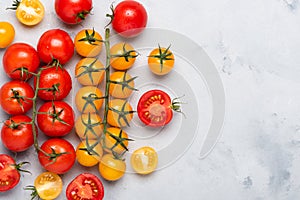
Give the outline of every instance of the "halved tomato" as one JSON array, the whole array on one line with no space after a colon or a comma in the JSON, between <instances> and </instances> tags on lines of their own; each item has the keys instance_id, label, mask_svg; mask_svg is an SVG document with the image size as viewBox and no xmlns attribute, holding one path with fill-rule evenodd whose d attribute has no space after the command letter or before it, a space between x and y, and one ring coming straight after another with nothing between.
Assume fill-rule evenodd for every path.
<instances>
[{"instance_id":1,"label":"halved tomato","mask_svg":"<svg viewBox=\"0 0 300 200\"><path fill-rule=\"evenodd\" d=\"M49 172L48 171L42 173L38 176L36 178L34 182L34 186L36 191L38 195L41 199L54 199L58 197L62 191L63 184L62 180L59 175L55 174L57 173Z\"/></svg>"},{"instance_id":2,"label":"halved tomato","mask_svg":"<svg viewBox=\"0 0 300 200\"><path fill-rule=\"evenodd\" d=\"M152 173L156 168L157 166L158 160L158 156L156 152L152 147L146 146L135 150L131 156L131 165L134 170L139 174L143 174L144 175Z\"/></svg>"}]
</instances>

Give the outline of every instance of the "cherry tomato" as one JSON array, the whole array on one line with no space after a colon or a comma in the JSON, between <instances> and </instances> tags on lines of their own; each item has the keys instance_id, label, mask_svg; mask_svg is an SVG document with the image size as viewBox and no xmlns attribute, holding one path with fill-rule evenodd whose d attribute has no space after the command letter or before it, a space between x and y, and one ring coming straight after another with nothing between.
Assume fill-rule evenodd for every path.
<instances>
[{"instance_id":1,"label":"cherry tomato","mask_svg":"<svg viewBox=\"0 0 300 200\"><path fill-rule=\"evenodd\" d=\"M63 139L58 138L54 138L48 140L43 143L41 147L40 147L42 151L38 151L38 158L40 163L43 167L45 169L51 172L58 174L63 174L69 171L73 166L75 162L76 156L74 148L71 143ZM42 153L45 152L46 154Z\"/></svg>"},{"instance_id":2,"label":"cherry tomato","mask_svg":"<svg viewBox=\"0 0 300 200\"><path fill-rule=\"evenodd\" d=\"M122 36L125 37L134 37L138 35L143 31L146 26L147 22L147 17L148 19L147 13L144 7L141 3L131 0L124 0L118 4L114 10L112 20L112 26L114 30Z\"/></svg>"},{"instance_id":3,"label":"cherry tomato","mask_svg":"<svg viewBox=\"0 0 300 200\"><path fill-rule=\"evenodd\" d=\"M35 72L39 66L40 62L40 60L37 52L31 45L24 43L15 43L13 44L7 48L3 56L3 66L6 73L11 79L26 80L33 76L32 75L31 73Z\"/></svg>"},{"instance_id":4,"label":"cherry tomato","mask_svg":"<svg viewBox=\"0 0 300 200\"><path fill-rule=\"evenodd\" d=\"M111 126L118 127L122 127L129 126L129 124L132 119L134 111L133 111L131 106L128 101L120 99L114 99L110 101L109 102L109 110L107 116L107 121Z\"/></svg>"},{"instance_id":5,"label":"cherry tomato","mask_svg":"<svg viewBox=\"0 0 300 200\"><path fill-rule=\"evenodd\" d=\"M100 179L96 176L90 173L82 173L72 180L68 185L66 190L66 194L67 200L80 200L78 199L87 200L102 200L104 196L104 188L102 183Z\"/></svg>"},{"instance_id":6,"label":"cherry tomato","mask_svg":"<svg viewBox=\"0 0 300 200\"><path fill-rule=\"evenodd\" d=\"M117 70L126 70L132 67L135 62L136 58L138 55L138 54L130 44L126 43L118 43L114 45L113 45L110 50L110 53L112 57L110 61L110 66Z\"/></svg>"},{"instance_id":7,"label":"cherry tomato","mask_svg":"<svg viewBox=\"0 0 300 200\"><path fill-rule=\"evenodd\" d=\"M105 68L103 64L97 59L95 58L82 58L77 64L75 70L75 75L79 83L86 86L87 85L92 85L96 86L100 84L104 77L105 72Z\"/></svg>"},{"instance_id":8,"label":"cherry tomato","mask_svg":"<svg viewBox=\"0 0 300 200\"><path fill-rule=\"evenodd\" d=\"M31 118L25 115L17 115L12 117L5 121L1 130L1 139L4 146L8 149L15 152L21 152L26 150L32 146L34 142L33 131L32 126L33 125L29 124L32 120ZM36 135L38 130L35 126Z\"/></svg>"},{"instance_id":9,"label":"cherry tomato","mask_svg":"<svg viewBox=\"0 0 300 200\"><path fill-rule=\"evenodd\" d=\"M48 136L55 137L59 137L64 136L71 132L73 128L74 124L74 112L71 106L65 102L63 101L54 101L50 102L46 102L39 108L37 116L37 123L42 132Z\"/></svg>"},{"instance_id":10,"label":"cherry tomato","mask_svg":"<svg viewBox=\"0 0 300 200\"><path fill-rule=\"evenodd\" d=\"M103 150L101 144L96 140L91 140L87 139L89 140L84 140L77 146L76 153L76 158L79 164L80 164L87 167L91 167L96 165L97 164L98 164L101 159L103 154Z\"/></svg>"},{"instance_id":11,"label":"cherry tomato","mask_svg":"<svg viewBox=\"0 0 300 200\"><path fill-rule=\"evenodd\" d=\"M145 146L146 147L142 147L134 151L131 156L131 165L134 170L139 174L149 174L153 172L156 169L158 161L158 156L155 150L151 147Z\"/></svg>"},{"instance_id":12,"label":"cherry tomato","mask_svg":"<svg viewBox=\"0 0 300 200\"><path fill-rule=\"evenodd\" d=\"M69 34L63 30L59 29L52 29L43 33L38 42L37 48L38 54L41 60L45 63L56 62L56 64L66 64L72 57L74 53L74 45L72 40Z\"/></svg>"},{"instance_id":13,"label":"cherry tomato","mask_svg":"<svg viewBox=\"0 0 300 200\"><path fill-rule=\"evenodd\" d=\"M102 158L99 165L99 172L101 176L105 179L109 181L115 181L123 177L126 170L126 163L122 160L117 159L111 154L107 154L102 157Z\"/></svg>"},{"instance_id":14,"label":"cherry tomato","mask_svg":"<svg viewBox=\"0 0 300 200\"><path fill-rule=\"evenodd\" d=\"M149 68L154 74L159 75L164 75L170 72L173 68L175 59L174 58L174 54L169 50L170 46L167 48L160 47L151 51L148 57L148 64Z\"/></svg>"},{"instance_id":15,"label":"cherry tomato","mask_svg":"<svg viewBox=\"0 0 300 200\"><path fill-rule=\"evenodd\" d=\"M15 30L12 24L8 22L2 21L0 23L0 48L5 48L9 45L11 44L14 39L15 35Z\"/></svg>"},{"instance_id":16,"label":"cherry tomato","mask_svg":"<svg viewBox=\"0 0 300 200\"><path fill-rule=\"evenodd\" d=\"M108 127L106 132L103 146L105 147L104 150L109 153L113 152L118 154L122 154L124 151L128 151L128 141L129 141L127 133L123 130L119 128L112 127Z\"/></svg>"},{"instance_id":17,"label":"cherry tomato","mask_svg":"<svg viewBox=\"0 0 300 200\"><path fill-rule=\"evenodd\" d=\"M92 112L90 113L97 112L102 106L103 102L103 98L104 98L100 89L96 87L92 86L86 86L79 89L75 97L75 103L78 110L79 111L83 113L87 113Z\"/></svg>"},{"instance_id":18,"label":"cherry tomato","mask_svg":"<svg viewBox=\"0 0 300 200\"><path fill-rule=\"evenodd\" d=\"M52 66L54 67L45 67L45 69L41 72L39 82L39 86L38 97L44 100L61 100L65 98L70 92L72 88L72 80L70 75L65 69L58 67ZM34 84L36 87L36 76L34 80Z\"/></svg>"},{"instance_id":19,"label":"cherry tomato","mask_svg":"<svg viewBox=\"0 0 300 200\"><path fill-rule=\"evenodd\" d=\"M0 103L3 110L7 113L13 115L18 115L23 114L30 110L31 109L33 104L32 99L34 96L34 92L32 88L28 83L20 81L11 81L6 83L1 87L0 92Z\"/></svg>"},{"instance_id":20,"label":"cherry tomato","mask_svg":"<svg viewBox=\"0 0 300 200\"><path fill-rule=\"evenodd\" d=\"M134 87L134 79L137 77L132 78L127 72L117 71L110 75L110 80L109 91L110 95L116 98L127 98L131 95L133 90L137 90Z\"/></svg>"},{"instance_id":21,"label":"cherry tomato","mask_svg":"<svg viewBox=\"0 0 300 200\"><path fill-rule=\"evenodd\" d=\"M65 23L70 24L77 24L86 18L89 13L90 15L90 13L92 9L92 0L55 0L55 9L56 13L61 20Z\"/></svg>"},{"instance_id":22,"label":"cherry tomato","mask_svg":"<svg viewBox=\"0 0 300 200\"><path fill-rule=\"evenodd\" d=\"M63 184L62 180L58 174L51 172L46 171L48 172L44 172L37 176L34 182L34 186L36 191L38 195L41 199L54 199L58 197L62 191Z\"/></svg>"},{"instance_id":23,"label":"cherry tomato","mask_svg":"<svg viewBox=\"0 0 300 200\"><path fill-rule=\"evenodd\" d=\"M100 54L100 53L102 49L102 36L97 32L93 29L84 29L80 31L79 31L75 37L74 42L75 48L78 54L84 57L95 57Z\"/></svg>"},{"instance_id":24,"label":"cherry tomato","mask_svg":"<svg viewBox=\"0 0 300 200\"><path fill-rule=\"evenodd\" d=\"M86 114L81 114L77 119L75 123L75 130L78 136L82 139L87 139L85 138L92 139L99 139L103 131L103 127L102 120L98 114L94 113L88 113Z\"/></svg>"}]
</instances>

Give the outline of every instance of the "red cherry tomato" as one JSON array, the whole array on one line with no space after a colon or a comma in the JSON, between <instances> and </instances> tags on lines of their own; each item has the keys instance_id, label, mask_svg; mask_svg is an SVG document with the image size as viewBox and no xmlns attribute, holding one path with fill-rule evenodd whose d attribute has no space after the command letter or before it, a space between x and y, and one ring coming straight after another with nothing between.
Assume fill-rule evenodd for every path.
<instances>
[{"instance_id":1,"label":"red cherry tomato","mask_svg":"<svg viewBox=\"0 0 300 200\"><path fill-rule=\"evenodd\" d=\"M93 200L102 200L104 196L104 188L102 183L98 177L90 173L82 173L72 180L69 184L66 190L66 195L68 200L86 199Z\"/></svg>"},{"instance_id":2,"label":"red cherry tomato","mask_svg":"<svg viewBox=\"0 0 300 200\"><path fill-rule=\"evenodd\" d=\"M146 26L148 17L146 11L144 7L141 3L131 0L126 0L119 3L114 10L113 16L112 19L112 26L114 30L122 36L125 37L134 37L138 35L143 31Z\"/></svg>"},{"instance_id":3,"label":"red cherry tomato","mask_svg":"<svg viewBox=\"0 0 300 200\"><path fill-rule=\"evenodd\" d=\"M92 9L92 0L55 0L55 9L56 13L61 20L65 23L70 24L77 24L86 18L89 13L90 15L90 13Z\"/></svg>"},{"instance_id":4,"label":"red cherry tomato","mask_svg":"<svg viewBox=\"0 0 300 200\"><path fill-rule=\"evenodd\" d=\"M13 188L19 183L20 179L20 174L16 168L16 164L14 160L11 156L4 154L0 154L0 192L4 192L9 190Z\"/></svg>"},{"instance_id":5,"label":"red cherry tomato","mask_svg":"<svg viewBox=\"0 0 300 200\"><path fill-rule=\"evenodd\" d=\"M40 64L40 60L37 52L33 47L28 44L24 43L15 43L8 47L3 56L3 66L6 73L11 79L25 80L29 79L32 75L29 73L35 72Z\"/></svg>"},{"instance_id":6,"label":"red cherry tomato","mask_svg":"<svg viewBox=\"0 0 300 200\"><path fill-rule=\"evenodd\" d=\"M42 132L48 136L55 137L59 137L67 135L73 129L74 123L74 112L71 106L66 103L67 102L59 101L55 101L51 102L47 102L45 103L39 108L37 116L37 123Z\"/></svg>"},{"instance_id":7,"label":"red cherry tomato","mask_svg":"<svg viewBox=\"0 0 300 200\"><path fill-rule=\"evenodd\" d=\"M43 62L48 64L48 63L55 61L61 63L59 64L64 64L68 62L72 57L74 53L74 45L72 40L69 34L63 30L59 29L52 29L43 33L38 42L37 48L38 54L40 58Z\"/></svg>"},{"instance_id":8,"label":"red cherry tomato","mask_svg":"<svg viewBox=\"0 0 300 200\"><path fill-rule=\"evenodd\" d=\"M47 170L54 173L59 174L63 174L69 171L73 166L74 165L76 156L74 148L71 143L63 139L58 138L54 138L48 140L43 143L41 147L41 151L38 152L38 158L41 165ZM45 155L43 152L44 152L50 155Z\"/></svg>"}]
</instances>

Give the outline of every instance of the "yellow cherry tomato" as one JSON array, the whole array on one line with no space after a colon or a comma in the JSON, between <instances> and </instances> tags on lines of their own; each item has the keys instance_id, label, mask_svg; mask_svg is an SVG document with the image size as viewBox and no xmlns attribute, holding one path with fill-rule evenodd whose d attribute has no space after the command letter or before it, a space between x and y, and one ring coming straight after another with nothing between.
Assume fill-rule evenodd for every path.
<instances>
[{"instance_id":1,"label":"yellow cherry tomato","mask_svg":"<svg viewBox=\"0 0 300 200\"><path fill-rule=\"evenodd\" d=\"M75 75L79 83L83 85L95 85L93 86L99 85L102 80L103 80L105 72L105 68L104 66L98 59L94 58L82 58L77 64L75 68Z\"/></svg>"},{"instance_id":2,"label":"yellow cherry tomato","mask_svg":"<svg viewBox=\"0 0 300 200\"><path fill-rule=\"evenodd\" d=\"M154 74L159 75L163 75L167 74L173 69L174 65L175 57L174 59L174 54L169 50L170 46L167 48L165 48L161 47L157 48L152 51L151 52L148 57L148 64L149 68Z\"/></svg>"},{"instance_id":3,"label":"yellow cherry tomato","mask_svg":"<svg viewBox=\"0 0 300 200\"><path fill-rule=\"evenodd\" d=\"M93 29L84 29L80 31L79 31L75 37L74 42L75 48L77 53L82 56L85 57L95 57L100 54L100 53L102 49L102 45L103 41L102 40L102 36L97 32Z\"/></svg>"},{"instance_id":4,"label":"yellow cherry tomato","mask_svg":"<svg viewBox=\"0 0 300 200\"><path fill-rule=\"evenodd\" d=\"M52 172L43 172L36 178L34 182L34 186L40 198L46 200L50 200L54 199L58 197L62 191L63 182L59 175L56 174Z\"/></svg>"},{"instance_id":5,"label":"yellow cherry tomato","mask_svg":"<svg viewBox=\"0 0 300 200\"><path fill-rule=\"evenodd\" d=\"M81 166L91 167L96 165L97 164L98 164L102 157L103 153L102 147L98 141L96 140L84 140L78 144L76 151L76 158L79 164L83 165Z\"/></svg>"},{"instance_id":6,"label":"yellow cherry tomato","mask_svg":"<svg viewBox=\"0 0 300 200\"><path fill-rule=\"evenodd\" d=\"M85 138L92 139L99 139L103 132L103 126L101 117L98 114L94 113L88 113L86 114L82 114L79 116L78 117L75 122L75 131L80 138L81 139L87 139Z\"/></svg>"},{"instance_id":7,"label":"yellow cherry tomato","mask_svg":"<svg viewBox=\"0 0 300 200\"><path fill-rule=\"evenodd\" d=\"M102 157L102 158L99 165L99 172L101 176L105 179L109 181L115 181L123 177L126 170L126 163L122 160L117 159L111 154L107 154Z\"/></svg>"},{"instance_id":8,"label":"yellow cherry tomato","mask_svg":"<svg viewBox=\"0 0 300 200\"><path fill-rule=\"evenodd\" d=\"M151 147L145 146L135 150L131 156L131 165L134 170L139 174L147 174L151 173L156 169L158 162L158 156L155 150Z\"/></svg>"},{"instance_id":9,"label":"yellow cherry tomato","mask_svg":"<svg viewBox=\"0 0 300 200\"><path fill-rule=\"evenodd\" d=\"M78 110L79 111L83 113L94 113L98 111L102 106L103 102L103 96L101 91L99 88L92 86L86 86L79 89L75 97L75 103Z\"/></svg>"},{"instance_id":10,"label":"yellow cherry tomato","mask_svg":"<svg viewBox=\"0 0 300 200\"><path fill-rule=\"evenodd\" d=\"M131 45L127 43L116 43L118 44L113 45L110 50L110 53L112 57L110 61L110 64L114 69L119 70L126 70L132 67L138 55L137 53Z\"/></svg>"},{"instance_id":11,"label":"yellow cherry tomato","mask_svg":"<svg viewBox=\"0 0 300 200\"><path fill-rule=\"evenodd\" d=\"M11 44L14 39L15 35L15 30L13 26L13 25L8 22L1 21L0 24L0 48L5 48L9 45Z\"/></svg>"},{"instance_id":12,"label":"yellow cherry tomato","mask_svg":"<svg viewBox=\"0 0 300 200\"><path fill-rule=\"evenodd\" d=\"M129 126L129 124L132 119L134 111L132 110L132 106L130 105L128 101L120 99L114 99L110 101L109 102L109 108L107 116L107 121L111 126L118 127L124 127Z\"/></svg>"},{"instance_id":13,"label":"yellow cherry tomato","mask_svg":"<svg viewBox=\"0 0 300 200\"><path fill-rule=\"evenodd\" d=\"M116 98L127 98L131 95L133 90L137 90L134 87L134 79L137 77L132 78L127 72L120 71L116 71L110 75L110 82L109 91L110 95Z\"/></svg>"},{"instance_id":14,"label":"yellow cherry tomato","mask_svg":"<svg viewBox=\"0 0 300 200\"><path fill-rule=\"evenodd\" d=\"M127 149L128 145L128 141L129 141L127 133L123 130L119 128L112 127L108 127L106 132L104 142L104 150L109 153L114 152L118 154L122 154L123 152L129 150Z\"/></svg>"}]
</instances>

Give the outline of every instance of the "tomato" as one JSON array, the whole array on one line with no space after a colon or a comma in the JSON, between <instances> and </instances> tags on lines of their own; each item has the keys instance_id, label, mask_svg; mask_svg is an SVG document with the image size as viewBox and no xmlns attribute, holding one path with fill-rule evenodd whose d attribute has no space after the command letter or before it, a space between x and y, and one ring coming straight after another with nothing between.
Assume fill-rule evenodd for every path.
<instances>
[{"instance_id":1,"label":"tomato","mask_svg":"<svg viewBox=\"0 0 300 200\"><path fill-rule=\"evenodd\" d=\"M158 156L155 150L151 147L145 146L146 147L142 147L134 151L131 156L131 165L134 170L139 174L149 174L153 172L156 169L158 161Z\"/></svg>"},{"instance_id":2,"label":"tomato","mask_svg":"<svg viewBox=\"0 0 300 200\"><path fill-rule=\"evenodd\" d=\"M21 152L26 150L33 145L34 141L32 126L33 125L29 124L32 120L31 118L25 115L17 115L10 118L5 121L1 130L1 139L4 146L8 149L15 152ZM36 135L38 130L35 126Z\"/></svg>"},{"instance_id":3,"label":"tomato","mask_svg":"<svg viewBox=\"0 0 300 200\"><path fill-rule=\"evenodd\" d=\"M63 174L69 171L73 166L75 162L76 156L74 148L71 143L63 139L58 138L54 138L45 141L40 148L43 150L38 152L38 158L40 163L43 167L44 169L57 174Z\"/></svg>"},{"instance_id":4,"label":"tomato","mask_svg":"<svg viewBox=\"0 0 300 200\"><path fill-rule=\"evenodd\" d=\"M148 57L148 64L149 68L154 74L159 75L164 75L168 73L173 69L175 60L174 55L170 50L170 46L167 48L160 47L151 51Z\"/></svg>"},{"instance_id":5,"label":"tomato","mask_svg":"<svg viewBox=\"0 0 300 200\"><path fill-rule=\"evenodd\" d=\"M115 181L123 177L126 170L126 163L122 160L117 159L111 154L107 154L102 157L102 158L99 165L99 172L101 176L105 179L109 181Z\"/></svg>"},{"instance_id":6,"label":"tomato","mask_svg":"<svg viewBox=\"0 0 300 200\"><path fill-rule=\"evenodd\" d=\"M38 54L41 60L45 63L55 62L56 65L61 64L66 64L72 57L74 53L74 45L72 40L70 36L66 31L59 29L52 29L43 33L41 37L39 39L37 47Z\"/></svg>"},{"instance_id":7,"label":"tomato","mask_svg":"<svg viewBox=\"0 0 300 200\"><path fill-rule=\"evenodd\" d=\"M48 172L44 172L37 176L34 182L34 186L36 191L38 195L41 199L54 199L58 197L62 191L63 184L62 180L58 174L51 172L46 171Z\"/></svg>"},{"instance_id":8,"label":"tomato","mask_svg":"<svg viewBox=\"0 0 300 200\"><path fill-rule=\"evenodd\" d=\"M74 42L75 48L78 54L84 57L95 57L100 54L100 53L102 49L102 42L103 44L102 36L97 32L93 29L84 29L80 31L79 31L75 37Z\"/></svg>"},{"instance_id":9,"label":"tomato","mask_svg":"<svg viewBox=\"0 0 300 200\"><path fill-rule=\"evenodd\" d=\"M134 79L137 77L132 78L127 72L117 71L110 75L110 80L109 91L110 95L116 98L127 98L131 95L133 90L137 90L134 87Z\"/></svg>"},{"instance_id":10,"label":"tomato","mask_svg":"<svg viewBox=\"0 0 300 200\"><path fill-rule=\"evenodd\" d=\"M112 67L117 70L126 70L132 67L135 62L136 58L138 55L138 54L130 44L126 43L117 43L110 48L110 52L112 59L111 57L110 63L111 67Z\"/></svg>"},{"instance_id":11,"label":"tomato","mask_svg":"<svg viewBox=\"0 0 300 200\"><path fill-rule=\"evenodd\" d=\"M75 103L78 110L79 111L83 113L87 113L92 112L90 113L97 112L102 106L103 102L103 98L104 98L100 89L96 87L92 86L86 86L79 89L75 97Z\"/></svg>"},{"instance_id":12,"label":"tomato","mask_svg":"<svg viewBox=\"0 0 300 200\"><path fill-rule=\"evenodd\" d=\"M14 39L15 35L15 30L12 24L8 22L2 21L0 23L0 48L5 48L9 45L11 44Z\"/></svg>"},{"instance_id":13,"label":"tomato","mask_svg":"<svg viewBox=\"0 0 300 200\"><path fill-rule=\"evenodd\" d=\"M6 83L1 87L0 92L0 103L3 110L7 113L12 115L16 115L23 114L30 110L31 109L33 104L32 99L34 96L34 92L32 88L28 83L20 81L14 80L16 81L11 81Z\"/></svg>"},{"instance_id":14,"label":"tomato","mask_svg":"<svg viewBox=\"0 0 300 200\"><path fill-rule=\"evenodd\" d=\"M99 139L103 131L103 127L102 120L98 114L94 113L88 113L86 114L81 114L77 119L75 123L75 130L78 136L82 139L87 139L85 138L92 139Z\"/></svg>"},{"instance_id":15,"label":"tomato","mask_svg":"<svg viewBox=\"0 0 300 200\"><path fill-rule=\"evenodd\" d=\"M4 154L0 154L0 175L1 173L0 180L0 192L8 191L9 190L13 188L19 183L20 179L20 174L16 168L16 164L14 160L11 156Z\"/></svg>"},{"instance_id":16,"label":"tomato","mask_svg":"<svg viewBox=\"0 0 300 200\"><path fill-rule=\"evenodd\" d=\"M37 115L37 123L42 132L48 136L55 137L59 137L64 136L71 132L73 128L74 124L74 112L71 106L65 102L63 101L55 101L51 102L47 102L42 105L39 109Z\"/></svg>"},{"instance_id":17,"label":"tomato","mask_svg":"<svg viewBox=\"0 0 300 200\"><path fill-rule=\"evenodd\" d=\"M80 164L87 167L91 167L96 165L97 164L98 164L102 157L103 153L102 147L100 143L96 140L91 140L87 139L89 140L84 140L77 146L76 153L76 158L79 164Z\"/></svg>"},{"instance_id":18,"label":"tomato","mask_svg":"<svg viewBox=\"0 0 300 200\"><path fill-rule=\"evenodd\" d=\"M105 151L109 153L113 152L118 154L122 154L124 151L128 151L128 141L131 139L128 139L128 136L126 132L119 128L112 127L108 127L106 132L103 146Z\"/></svg>"},{"instance_id":19,"label":"tomato","mask_svg":"<svg viewBox=\"0 0 300 200\"><path fill-rule=\"evenodd\" d=\"M92 0L55 0L55 9L56 13L61 20L65 23L70 24L77 24L86 18L89 13L90 15L90 13L92 9Z\"/></svg>"},{"instance_id":20,"label":"tomato","mask_svg":"<svg viewBox=\"0 0 300 200\"><path fill-rule=\"evenodd\" d=\"M146 11L144 7L141 3L131 0L124 0L117 5L113 12L113 16L111 16L112 20L112 26L114 30L122 36L125 37L134 37L138 35L143 31L146 26L148 17Z\"/></svg>"},{"instance_id":21,"label":"tomato","mask_svg":"<svg viewBox=\"0 0 300 200\"><path fill-rule=\"evenodd\" d=\"M102 183L100 179L96 176L90 173L82 173L73 179L68 185L66 190L66 194L67 200L80 200L78 199L87 200L102 200L104 196L104 188Z\"/></svg>"},{"instance_id":22,"label":"tomato","mask_svg":"<svg viewBox=\"0 0 300 200\"><path fill-rule=\"evenodd\" d=\"M52 67L45 67L41 72L38 86L39 90L38 93L38 97L44 100L61 100L65 98L70 92L72 88L72 80L70 74L64 69L60 67L56 67L54 66ZM36 87L36 76L34 80L34 84Z\"/></svg>"},{"instance_id":23,"label":"tomato","mask_svg":"<svg viewBox=\"0 0 300 200\"><path fill-rule=\"evenodd\" d=\"M75 71L75 75L79 83L86 86L87 85L92 85L96 86L100 84L104 77L105 71L105 66L96 58L83 58L76 64Z\"/></svg>"},{"instance_id":24,"label":"tomato","mask_svg":"<svg viewBox=\"0 0 300 200\"><path fill-rule=\"evenodd\" d=\"M37 69L39 67L40 61L37 51L30 45L25 43L15 43L13 44L7 48L3 56L3 66L6 73L11 79L26 80L33 76L32 75L31 73L34 73Z\"/></svg>"},{"instance_id":25,"label":"tomato","mask_svg":"<svg viewBox=\"0 0 300 200\"><path fill-rule=\"evenodd\" d=\"M112 126L118 127L122 127L129 126L129 124L132 119L134 111L132 110L132 106L130 105L128 101L119 99L114 99L110 101L109 102L109 108L107 116L107 122Z\"/></svg>"}]
</instances>

